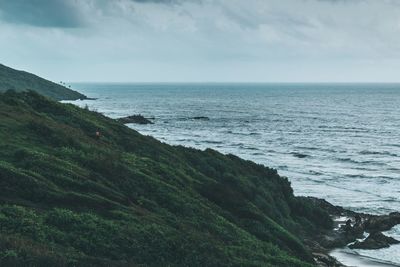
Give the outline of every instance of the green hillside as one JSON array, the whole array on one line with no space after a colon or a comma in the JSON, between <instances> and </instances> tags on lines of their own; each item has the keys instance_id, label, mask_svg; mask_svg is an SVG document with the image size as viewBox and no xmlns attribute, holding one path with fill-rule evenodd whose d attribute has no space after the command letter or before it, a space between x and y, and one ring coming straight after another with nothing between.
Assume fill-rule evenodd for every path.
<instances>
[{"instance_id":1,"label":"green hillside","mask_svg":"<svg viewBox=\"0 0 400 267\"><path fill-rule=\"evenodd\" d=\"M288 180L279 176L276 171L232 155L224 155L210 149L203 151L164 144L150 137L146 137L110 118L72 105L52 101L33 92L7 92L0 95L0 266L284 266L313 266L312 257L300 240L306 235L331 226L331 221L327 213L314 206L305 199L294 197ZM95 138L95 131L100 131L102 135L100 139Z\"/></svg>"},{"instance_id":2,"label":"green hillside","mask_svg":"<svg viewBox=\"0 0 400 267\"><path fill-rule=\"evenodd\" d=\"M63 86L52 82L39 77L33 74L23 71L19 71L0 64L0 93L11 89L17 91L21 91L32 90L51 98L57 100L70 100L85 99L86 96Z\"/></svg>"}]
</instances>

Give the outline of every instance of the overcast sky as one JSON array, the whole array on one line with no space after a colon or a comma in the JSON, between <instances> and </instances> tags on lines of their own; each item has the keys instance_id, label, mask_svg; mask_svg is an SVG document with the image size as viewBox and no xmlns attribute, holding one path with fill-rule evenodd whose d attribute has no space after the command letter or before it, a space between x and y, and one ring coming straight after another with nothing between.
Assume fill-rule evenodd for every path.
<instances>
[{"instance_id":1,"label":"overcast sky","mask_svg":"<svg viewBox=\"0 0 400 267\"><path fill-rule=\"evenodd\" d=\"M56 81L90 81L131 82L140 81L157 82L190 81L274 82L400 82L400 1L394 0L176 0L0 0L0 63L16 68L26 70Z\"/></svg>"}]
</instances>

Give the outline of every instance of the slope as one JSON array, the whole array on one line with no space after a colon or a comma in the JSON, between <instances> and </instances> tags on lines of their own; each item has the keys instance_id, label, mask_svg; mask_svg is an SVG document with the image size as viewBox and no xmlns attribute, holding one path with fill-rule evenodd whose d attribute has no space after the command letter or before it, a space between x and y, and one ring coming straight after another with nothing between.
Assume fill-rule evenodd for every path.
<instances>
[{"instance_id":1,"label":"slope","mask_svg":"<svg viewBox=\"0 0 400 267\"><path fill-rule=\"evenodd\" d=\"M19 71L0 64L0 92L11 90L21 91L32 90L51 98L57 100L70 100L85 99L86 96L63 86L52 82L39 77L33 74L23 71Z\"/></svg>"},{"instance_id":2,"label":"slope","mask_svg":"<svg viewBox=\"0 0 400 267\"><path fill-rule=\"evenodd\" d=\"M309 266L314 263L311 256L300 240L304 236L324 228L332 227L328 214L303 198L294 197L288 180L279 176L275 170L244 160L232 155L224 155L209 149L203 151L161 143L153 138L141 135L116 121L99 114L68 104L57 103L32 91L19 93L9 91L0 95L0 222L0 265L103 266ZM100 131L103 135L99 140L95 138L95 131Z\"/></svg>"}]
</instances>

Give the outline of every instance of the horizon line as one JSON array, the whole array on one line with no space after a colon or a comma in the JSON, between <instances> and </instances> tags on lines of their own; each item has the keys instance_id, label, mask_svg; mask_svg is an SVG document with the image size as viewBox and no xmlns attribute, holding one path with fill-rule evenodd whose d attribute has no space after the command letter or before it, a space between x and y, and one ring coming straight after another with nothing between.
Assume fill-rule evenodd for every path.
<instances>
[{"instance_id":1,"label":"horizon line","mask_svg":"<svg viewBox=\"0 0 400 267\"><path fill-rule=\"evenodd\" d=\"M327 82L305 81L301 82L273 81L275 82L269 81L68 81L62 83L65 84L123 84L345 84L399 84L400 86L400 81L391 81L387 82L377 81L351 81L345 82L341 81ZM54 83L60 84L60 82L56 82Z\"/></svg>"}]
</instances>

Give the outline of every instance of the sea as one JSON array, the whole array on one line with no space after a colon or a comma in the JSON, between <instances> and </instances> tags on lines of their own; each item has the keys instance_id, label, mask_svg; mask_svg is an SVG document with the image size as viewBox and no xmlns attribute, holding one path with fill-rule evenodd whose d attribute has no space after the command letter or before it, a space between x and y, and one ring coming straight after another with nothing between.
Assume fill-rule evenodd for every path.
<instances>
[{"instance_id":1,"label":"sea","mask_svg":"<svg viewBox=\"0 0 400 267\"><path fill-rule=\"evenodd\" d=\"M211 148L224 153L231 153L252 161L277 169L280 175L288 177L296 195L318 197L351 210L374 214L384 214L400 210L400 84L300 84L223 83L73 83L72 88L96 100L85 100L71 101L76 105L100 112L112 118L116 118L137 114L153 119L154 124L141 125L135 124L127 125L143 134L152 136L163 142L174 145L182 145L200 149ZM346 252L400 265L400 245L394 245L389 248L377 250L351 250ZM400 227L396 227L386 234L400 238Z\"/></svg>"}]
</instances>

